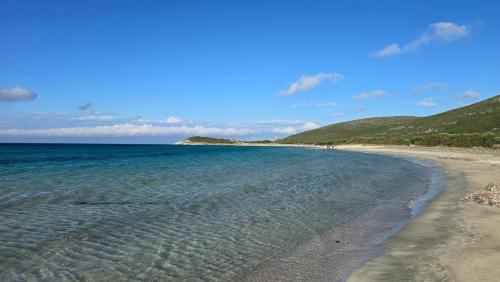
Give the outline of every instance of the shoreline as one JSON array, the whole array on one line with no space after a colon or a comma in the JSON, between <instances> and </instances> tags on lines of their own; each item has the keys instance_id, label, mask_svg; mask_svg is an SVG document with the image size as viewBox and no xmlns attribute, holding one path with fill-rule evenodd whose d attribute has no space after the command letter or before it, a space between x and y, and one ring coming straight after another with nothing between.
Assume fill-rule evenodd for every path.
<instances>
[{"instance_id":1,"label":"shoreline","mask_svg":"<svg viewBox=\"0 0 500 282\"><path fill-rule=\"evenodd\" d=\"M439 194L426 204L421 212L410 220L403 228L384 241L387 248L385 252L368 258L365 264L349 275L348 281L494 281L500 274L500 208L462 202L463 198L472 193L481 190L489 183L500 183L500 150L488 148L414 147L391 145L336 145L334 149L364 153L372 153L417 160L427 161L439 167L447 177L448 181ZM258 144L247 143L243 144L221 144L220 145L243 146L295 147L321 149L326 149L326 146L313 145ZM293 263L284 263L293 269ZM197 145L218 145L220 144L196 144Z\"/></svg>"},{"instance_id":2,"label":"shoreline","mask_svg":"<svg viewBox=\"0 0 500 282\"><path fill-rule=\"evenodd\" d=\"M249 143L245 142L229 143L214 143L198 142L180 141L175 143L175 145L192 146L230 146L253 147L290 147L305 148L322 149L326 149L326 146L321 145L303 144L290 144L268 143Z\"/></svg>"},{"instance_id":3,"label":"shoreline","mask_svg":"<svg viewBox=\"0 0 500 282\"><path fill-rule=\"evenodd\" d=\"M380 154L429 162L440 168L448 180L440 193L426 203L421 211L400 230L384 240L387 249L383 252L368 257L364 264L348 277L347 281L495 281L500 275L500 208L462 202L463 198L472 193L481 190L489 183L500 183L500 150L487 148L421 147L415 147L384 145L335 145L335 149L355 152ZM315 146L315 148L326 148L323 146ZM289 268L294 269L293 265L288 264Z\"/></svg>"},{"instance_id":4,"label":"shoreline","mask_svg":"<svg viewBox=\"0 0 500 282\"><path fill-rule=\"evenodd\" d=\"M466 196L481 189L490 182L500 183L500 154L497 150L477 149L435 148L420 147L344 145L335 147L342 150L406 157L429 161L440 167L448 177L448 181L442 192L429 202L421 214L411 220L402 231L385 241L389 248L386 253L371 260L349 277L348 281L434 281L439 280L450 281L494 281L500 274L500 209L461 201Z\"/></svg>"},{"instance_id":5,"label":"shoreline","mask_svg":"<svg viewBox=\"0 0 500 282\"><path fill-rule=\"evenodd\" d=\"M242 276L236 281L345 281L351 275L371 260L384 254L388 250L387 241L399 233L417 216L421 213L427 204L438 194L443 190L447 180L441 168L430 162L402 156L388 156L388 157L414 163L419 166L425 167L429 174L426 178L425 190L417 193L413 198L406 198L406 203L404 207L387 203L379 205L353 220L334 227L334 228L296 247L292 248L283 254L265 261Z\"/></svg>"}]
</instances>

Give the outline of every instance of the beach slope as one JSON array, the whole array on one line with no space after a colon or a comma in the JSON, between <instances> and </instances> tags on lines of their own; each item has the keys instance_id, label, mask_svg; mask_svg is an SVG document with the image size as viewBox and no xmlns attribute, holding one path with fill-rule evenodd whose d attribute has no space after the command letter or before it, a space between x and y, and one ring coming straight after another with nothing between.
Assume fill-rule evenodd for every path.
<instances>
[{"instance_id":1,"label":"beach slope","mask_svg":"<svg viewBox=\"0 0 500 282\"><path fill-rule=\"evenodd\" d=\"M400 233L388 241L389 250L384 254L369 262L350 277L348 281L498 281L500 274L500 208L481 205L462 201L468 194L481 190L489 183L500 183L500 154L498 150L407 147L401 146L374 146L348 145L337 147L344 150L404 156L431 161L443 168L449 180L444 190L426 208L424 212L416 218Z\"/></svg>"}]
</instances>

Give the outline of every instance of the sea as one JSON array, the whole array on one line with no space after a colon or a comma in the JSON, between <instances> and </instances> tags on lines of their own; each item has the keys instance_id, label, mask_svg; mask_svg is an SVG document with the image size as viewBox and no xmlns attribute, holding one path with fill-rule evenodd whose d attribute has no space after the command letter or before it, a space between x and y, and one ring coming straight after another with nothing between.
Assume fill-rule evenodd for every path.
<instances>
[{"instance_id":1,"label":"sea","mask_svg":"<svg viewBox=\"0 0 500 282\"><path fill-rule=\"evenodd\" d=\"M350 273L386 249L385 240L400 230L441 188L445 180L440 170L431 164L404 158L336 150L286 147L145 145L49 144L0 144L0 281L218 281L259 280L259 273L270 263L275 264L318 239L330 244L327 263L317 266L328 269L331 280L344 281ZM343 260L347 251L357 249L350 253L348 261ZM331 236L350 239L344 244L345 239L333 240ZM357 228L344 228L355 223Z\"/></svg>"}]
</instances>

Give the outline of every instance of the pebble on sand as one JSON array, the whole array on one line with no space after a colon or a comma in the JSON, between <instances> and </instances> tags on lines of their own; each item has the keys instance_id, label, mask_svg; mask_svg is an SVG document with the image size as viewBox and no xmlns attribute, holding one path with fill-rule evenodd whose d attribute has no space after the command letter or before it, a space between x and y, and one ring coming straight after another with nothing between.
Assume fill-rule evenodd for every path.
<instances>
[{"instance_id":1,"label":"pebble on sand","mask_svg":"<svg viewBox=\"0 0 500 282\"><path fill-rule=\"evenodd\" d=\"M464 198L463 201L468 202L472 202L484 205L487 205L496 207L500 207L500 184L488 183L490 184L486 185L483 191L479 191L471 194Z\"/></svg>"}]
</instances>

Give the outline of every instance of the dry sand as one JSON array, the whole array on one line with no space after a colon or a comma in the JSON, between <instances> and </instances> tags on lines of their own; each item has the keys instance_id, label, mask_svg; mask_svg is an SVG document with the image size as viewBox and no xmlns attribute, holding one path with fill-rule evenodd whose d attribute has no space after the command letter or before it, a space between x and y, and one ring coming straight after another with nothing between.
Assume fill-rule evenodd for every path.
<instances>
[{"instance_id":1,"label":"dry sand","mask_svg":"<svg viewBox=\"0 0 500 282\"><path fill-rule=\"evenodd\" d=\"M461 201L468 194L483 189L489 182L500 183L500 152L492 150L433 148L419 148L388 146L338 146L339 149L404 156L431 161L442 167L449 179L446 187L426 208L424 212L412 221L397 235L388 241L389 250L383 255L372 260L350 277L348 281L500 281L500 208L480 205Z\"/></svg>"}]
</instances>

